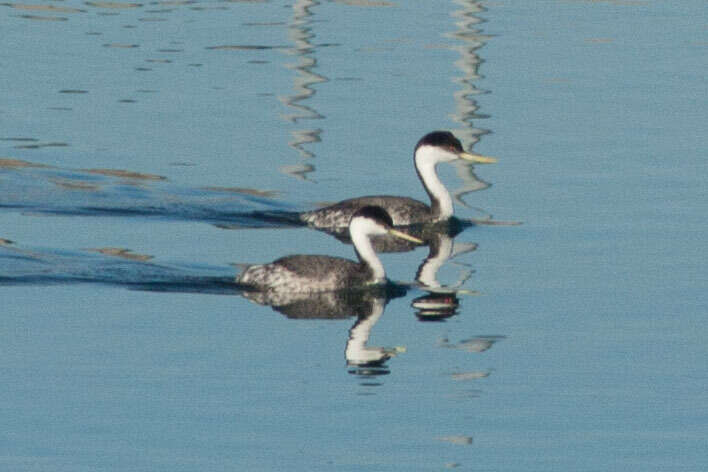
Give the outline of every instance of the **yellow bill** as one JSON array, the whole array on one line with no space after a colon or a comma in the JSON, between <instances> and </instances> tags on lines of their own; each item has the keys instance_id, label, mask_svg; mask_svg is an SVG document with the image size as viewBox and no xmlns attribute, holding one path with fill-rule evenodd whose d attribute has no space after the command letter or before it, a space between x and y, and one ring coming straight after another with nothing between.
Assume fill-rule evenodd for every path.
<instances>
[{"instance_id":1,"label":"yellow bill","mask_svg":"<svg viewBox=\"0 0 708 472\"><path fill-rule=\"evenodd\" d=\"M422 244L425 242L415 237L394 229L390 229L389 228L388 233L396 237L413 242L418 244Z\"/></svg>"},{"instance_id":2,"label":"yellow bill","mask_svg":"<svg viewBox=\"0 0 708 472\"><path fill-rule=\"evenodd\" d=\"M459 154L459 158L473 162L478 163L496 163L497 159L493 157L482 156L482 155L465 152Z\"/></svg>"}]
</instances>

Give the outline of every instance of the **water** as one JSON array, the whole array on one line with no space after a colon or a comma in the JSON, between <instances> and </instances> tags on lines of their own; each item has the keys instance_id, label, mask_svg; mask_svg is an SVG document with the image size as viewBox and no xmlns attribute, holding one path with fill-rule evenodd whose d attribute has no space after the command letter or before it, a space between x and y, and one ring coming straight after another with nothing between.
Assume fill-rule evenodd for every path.
<instances>
[{"instance_id":1,"label":"water","mask_svg":"<svg viewBox=\"0 0 708 472\"><path fill-rule=\"evenodd\" d=\"M0 100L0 290L3 299L0 461L3 471L166 470L704 470L708 467L705 328L706 174L705 3L698 1L383 2L379 1L102 3L72 1L5 4L1 7ZM296 210L357 195L387 193L426 198L411 168L412 147L421 134L436 128L451 129L474 151L499 157L497 165L441 168L442 178L456 195L459 217L524 222L519 226L475 225L454 238L459 253L435 273L441 284L462 284L455 315L432 322L416 300L426 292L414 287L365 299L335 300L346 310L321 309L334 300L296 300L277 311L247 299L227 284L240 263L265 262L289 253L321 253L353 258L352 248L323 233L244 217L248 212ZM391 279L410 283L430 252L423 248L381 256ZM394 356L377 369L355 368L347 358L383 354Z\"/></svg>"}]
</instances>

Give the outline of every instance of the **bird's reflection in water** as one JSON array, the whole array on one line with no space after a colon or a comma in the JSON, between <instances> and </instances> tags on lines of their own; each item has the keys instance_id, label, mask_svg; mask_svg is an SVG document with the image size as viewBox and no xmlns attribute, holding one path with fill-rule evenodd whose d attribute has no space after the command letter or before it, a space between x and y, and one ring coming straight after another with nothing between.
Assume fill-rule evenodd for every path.
<instances>
[{"instance_id":1,"label":"bird's reflection in water","mask_svg":"<svg viewBox=\"0 0 708 472\"><path fill-rule=\"evenodd\" d=\"M429 293L426 295L415 298L410 305L416 309L415 315L418 319L425 322L434 321L443 321L458 314L459 300L455 292L450 293Z\"/></svg>"},{"instance_id":2,"label":"bird's reflection in water","mask_svg":"<svg viewBox=\"0 0 708 472\"><path fill-rule=\"evenodd\" d=\"M389 347L371 346L367 344L372 330L383 314L386 306L391 299L404 296L411 289L421 289L429 293L413 300L412 305L416 310L416 317L422 321L440 321L457 314L459 305L458 292L470 293L460 288L470 275L466 269L454 285L443 285L438 280L438 270L451 259L476 249L477 245L473 243L460 243L456 245L453 236L457 233L446 226L444 231L421 230L418 235L426 235L429 252L418 268L415 283L389 283L352 289L346 288L331 291L299 290L275 290L266 288L245 290L242 295L247 299L256 303L269 306L274 310L292 319L336 319L357 318L350 330L344 351L349 374L366 379L389 374L390 370L387 361L406 350L402 347ZM394 243L384 235L369 236L372 245L391 250ZM420 245L420 241L409 246L398 246L395 250L410 250ZM346 234L340 233L341 240L348 241ZM366 383L371 386L379 383Z\"/></svg>"},{"instance_id":3,"label":"bird's reflection in water","mask_svg":"<svg viewBox=\"0 0 708 472\"><path fill-rule=\"evenodd\" d=\"M241 296L255 303L267 306L291 319L326 319L333 320L354 317L367 317L373 310L372 305L375 300L384 300L384 306L391 299L405 295L407 289L391 284L359 289L318 292L294 292L272 291L244 290Z\"/></svg>"},{"instance_id":4,"label":"bird's reflection in water","mask_svg":"<svg viewBox=\"0 0 708 472\"><path fill-rule=\"evenodd\" d=\"M383 314L387 304L391 299L405 295L410 289L422 290L428 293L414 299L412 305L419 321L441 321L457 314L460 303L458 294L472 292L461 288L472 272L465 264L459 263L463 269L456 283L445 285L438 280L438 273L443 266L456 257L477 249L476 243L455 242L454 238L469 225L454 218L438 223L400 227L403 231L393 230L391 217L380 207L367 207L357 212L351 220L347 231L333 230L328 232L344 243L353 244L360 263L324 256L290 256L279 259L270 264L247 267L235 280L244 290L242 295L249 300L262 305L266 305L292 319L343 319L355 316L356 320L350 329L344 352L349 373L365 379L389 374L388 360L406 350L400 347L368 346L370 333ZM422 245L428 245L429 251L417 270L414 283L393 283L386 281L383 267L374 253L411 251ZM379 278L365 278L372 268L380 267ZM379 385L373 381L365 385Z\"/></svg>"},{"instance_id":5,"label":"bird's reflection in water","mask_svg":"<svg viewBox=\"0 0 708 472\"><path fill-rule=\"evenodd\" d=\"M477 15L486 10L478 0L454 0L460 7L451 14L455 19L456 29L446 34L450 38L455 40L456 45L451 48L459 53L459 59L455 61L454 65L461 73L452 80L460 87L454 94L455 108L450 117L461 126L454 131L464 144L466 149L472 149L480 140L484 136L492 131L476 126L476 121L488 118L488 116L479 113L478 96L489 92L478 87L476 83L482 78L479 68L483 61L478 52L487 42L492 37L483 33L479 26L485 21ZM464 199L467 194L487 189L491 185L477 176L472 167L462 162L453 163L463 184L452 192L456 202L470 208ZM475 208L486 217L491 217L485 211Z\"/></svg>"},{"instance_id":6,"label":"bird's reflection in water","mask_svg":"<svg viewBox=\"0 0 708 472\"><path fill-rule=\"evenodd\" d=\"M416 310L416 315L420 321L442 321L457 314L459 305L458 293L471 294L476 292L461 288L468 279L472 272L464 263L456 263L464 268L453 285L444 285L438 281L438 273L443 266L458 256L477 250L477 243L455 242L455 237L472 224L453 217L448 221L431 224L401 227L406 233L423 241L423 243L417 243L386 235L377 235L370 238L372 245L377 252L403 252L412 251L421 246L428 245L429 252L418 268L415 279L417 287L429 293L413 299L412 305ZM347 230L333 230L327 232L345 244L352 244Z\"/></svg>"},{"instance_id":7,"label":"bird's reflection in water","mask_svg":"<svg viewBox=\"0 0 708 472\"><path fill-rule=\"evenodd\" d=\"M406 290L388 282L384 269L372 246L371 238L376 235L390 234L419 244L424 242L392 228L392 218L381 207L364 207L353 216L349 225L354 247L360 263L336 257L316 255L297 255L283 257L269 264L248 266L236 277L236 284L244 289L243 297L260 304L267 305L289 317L300 318L336 319L357 316L357 321L351 331L345 352L347 363L363 375L363 371L383 373L382 366L397 350L367 347L366 343L371 329L381 316L388 300L394 296L405 294Z\"/></svg>"},{"instance_id":8,"label":"bird's reflection in water","mask_svg":"<svg viewBox=\"0 0 708 472\"><path fill-rule=\"evenodd\" d=\"M371 330L383 314L385 306L390 298L378 297L371 300L370 310L368 314L360 315L349 331L349 338L346 345L345 356L350 374L366 377L370 377L390 374L386 361L402 352L405 352L405 348L399 346L391 348L372 346L367 345Z\"/></svg>"},{"instance_id":9,"label":"bird's reflection in water","mask_svg":"<svg viewBox=\"0 0 708 472\"><path fill-rule=\"evenodd\" d=\"M316 36L313 30L314 16L314 8L321 3L315 0L296 0L292 5L293 15L288 25L287 34L292 46L283 50L288 54L296 58L296 62L287 64L286 67L296 71L293 81L293 93L280 99L290 110L281 117L290 123L297 124L299 128L291 132L294 139L287 144L297 151L301 158L301 162L280 167L280 171L302 180L310 180L308 174L315 171L314 165L307 161L316 156L313 150L309 149L309 145L321 142L322 128L302 128L300 122L304 120L325 120L324 116L309 102L316 92L315 86L330 81L327 77L316 72L318 68L318 62L315 55L317 48L324 46L313 44Z\"/></svg>"},{"instance_id":10,"label":"bird's reflection in water","mask_svg":"<svg viewBox=\"0 0 708 472\"><path fill-rule=\"evenodd\" d=\"M429 247L429 251L427 256L420 265L416 274L416 281L420 283L422 287L427 290L439 293L446 293L458 291L463 284L468 280L471 270L466 268L460 275L460 279L452 285L443 285L438 279L438 272L448 262L462 255L477 250L477 243L455 242L454 236L449 233L441 232L427 235L426 241ZM464 263L462 267L467 267Z\"/></svg>"},{"instance_id":11,"label":"bird's reflection in water","mask_svg":"<svg viewBox=\"0 0 708 472\"><path fill-rule=\"evenodd\" d=\"M435 223L417 224L398 227L401 231L422 241L418 243L394 237L390 235L376 235L370 238L374 249L379 253L402 252L407 252L415 249L420 246L429 246L435 243L443 235L449 238L453 238L469 227L473 226L472 223L452 217L448 220ZM352 244L348 228L330 228L321 230L334 237L344 244Z\"/></svg>"},{"instance_id":12,"label":"bird's reflection in water","mask_svg":"<svg viewBox=\"0 0 708 472\"><path fill-rule=\"evenodd\" d=\"M399 347L389 348L368 346L367 343L372 329L382 316L387 304L391 299L404 296L408 288L391 284L387 284L360 289L319 292L246 291L241 294L247 299L256 303L267 306L291 319L304 319L335 320L355 317L356 321L350 329L345 349L345 358L350 373L360 376L368 377L388 374L390 371L386 363L393 356L405 350Z\"/></svg>"},{"instance_id":13,"label":"bird's reflection in water","mask_svg":"<svg viewBox=\"0 0 708 472\"><path fill-rule=\"evenodd\" d=\"M443 321L457 314L459 306L458 293L470 294L475 292L460 288L473 272L463 264L464 269L460 274L458 279L453 285L443 285L438 279L438 272L445 264L456 257L476 250L478 244L472 243L455 243L454 237L447 233L442 232L430 235L427 241L430 249L428 255L419 266L416 276L416 280L427 294L416 298L412 301L411 306L416 309L416 317L421 321Z\"/></svg>"}]
</instances>

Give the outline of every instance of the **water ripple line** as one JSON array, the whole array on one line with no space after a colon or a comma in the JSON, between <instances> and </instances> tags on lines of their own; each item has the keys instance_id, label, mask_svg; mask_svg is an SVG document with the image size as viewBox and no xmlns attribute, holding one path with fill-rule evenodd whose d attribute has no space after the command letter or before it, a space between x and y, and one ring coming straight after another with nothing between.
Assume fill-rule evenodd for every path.
<instances>
[{"instance_id":1,"label":"water ripple line","mask_svg":"<svg viewBox=\"0 0 708 472\"><path fill-rule=\"evenodd\" d=\"M276 192L257 189L208 187L196 188L174 184L162 176L115 169L96 169L76 170L51 167L13 159L0 159L0 209L36 215L80 216L104 216L202 222L229 228L264 228L299 226L303 225L291 216L293 205L287 202L275 199Z\"/></svg>"}]
</instances>

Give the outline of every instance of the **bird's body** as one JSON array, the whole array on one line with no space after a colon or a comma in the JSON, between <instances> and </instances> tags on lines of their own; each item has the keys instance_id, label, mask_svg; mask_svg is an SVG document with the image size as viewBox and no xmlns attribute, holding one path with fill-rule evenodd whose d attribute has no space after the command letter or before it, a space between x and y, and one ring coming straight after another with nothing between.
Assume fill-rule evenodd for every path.
<instances>
[{"instance_id":1,"label":"bird's body","mask_svg":"<svg viewBox=\"0 0 708 472\"><path fill-rule=\"evenodd\" d=\"M272 290L275 289L286 292L304 292L333 291L346 286L364 286L372 277L371 271L366 265L343 258L321 255L296 255L280 258L268 264L249 267L242 275L238 282L243 284Z\"/></svg>"},{"instance_id":2,"label":"bird's body","mask_svg":"<svg viewBox=\"0 0 708 472\"><path fill-rule=\"evenodd\" d=\"M345 228L348 224L342 224L350 219L355 212L364 206L371 205L378 206L385 209L391 216L395 227L426 223L432 220L431 208L423 202L407 197L382 195L380 196L366 196L344 200L336 204L316 210L301 213L300 217L303 222L318 228Z\"/></svg>"},{"instance_id":3,"label":"bird's body","mask_svg":"<svg viewBox=\"0 0 708 472\"><path fill-rule=\"evenodd\" d=\"M391 216L394 226L434 223L447 220L453 216L454 211L451 196L437 175L436 168L438 163L462 159L477 162L495 162L495 159L464 152L461 143L452 133L445 131L436 131L427 134L417 142L414 154L414 162L417 174L430 198L430 205L408 197L382 195L378 196L367 196L349 199L320 209L299 213L299 220L311 226L322 229L346 228L355 212L368 205L380 206Z\"/></svg>"},{"instance_id":4,"label":"bird's body","mask_svg":"<svg viewBox=\"0 0 708 472\"><path fill-rule=\"evenodd\" d=\"M392 218L380 207L366 206L353 214L349 227L351 236L359 262L355 262L348 259L323 255L298 255L286 256L268 264L250 266L238 277L237 283L258 290L293 292L319 292L361 287L373 284L380 284L386 281L384 268L374 250L370 239L371 235L391 234L400 238L408 239L418 243L422 241L392 229Z\"/></svg>"}]
</instances>

